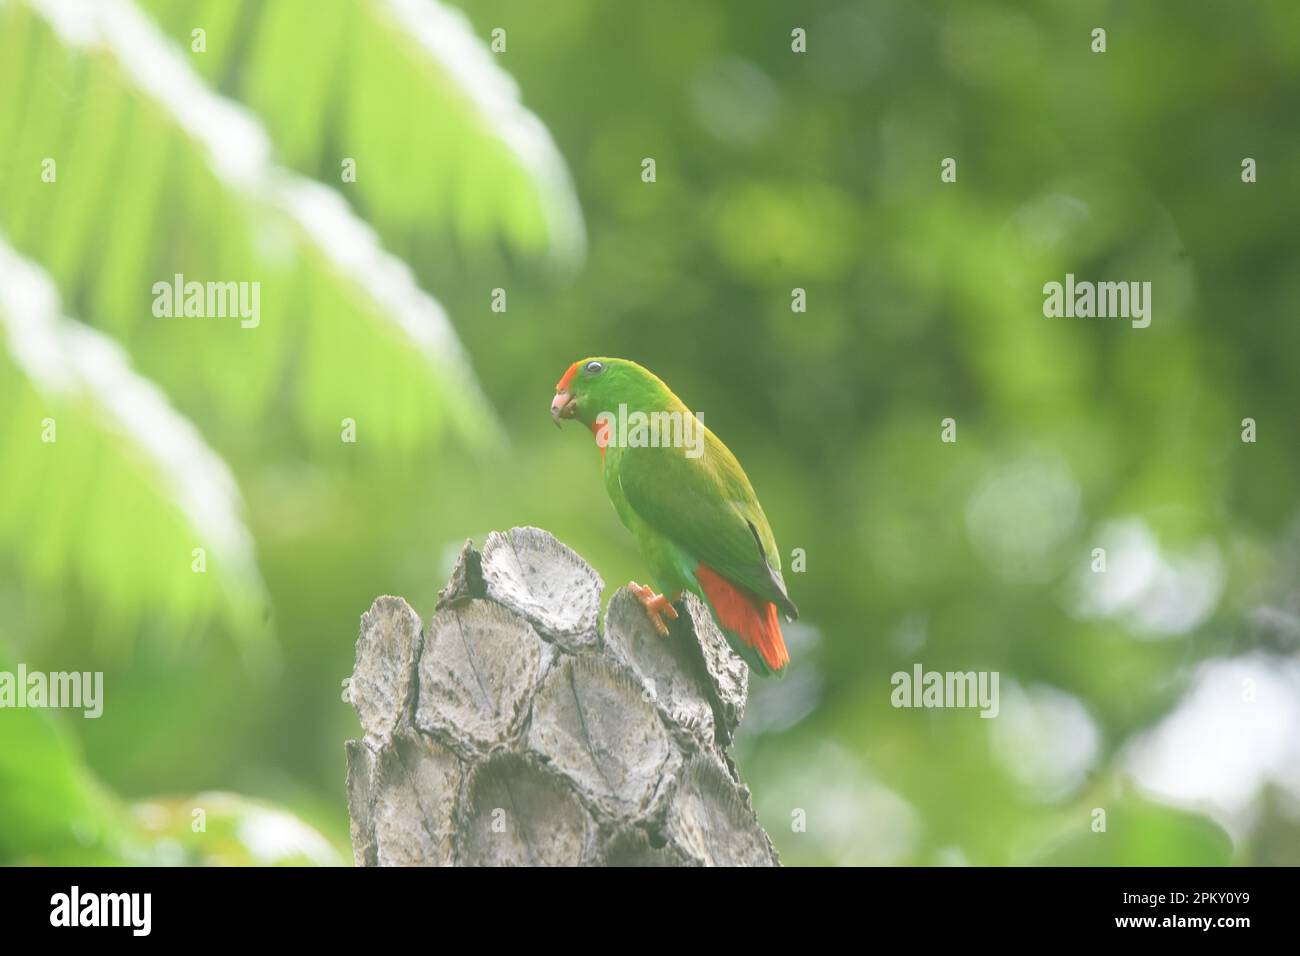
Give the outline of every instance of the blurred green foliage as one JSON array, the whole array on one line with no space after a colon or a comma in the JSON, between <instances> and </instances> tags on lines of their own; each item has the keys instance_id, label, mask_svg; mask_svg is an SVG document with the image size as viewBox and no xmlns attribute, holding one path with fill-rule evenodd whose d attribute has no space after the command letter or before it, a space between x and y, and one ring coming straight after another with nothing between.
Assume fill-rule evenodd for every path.
<instances>
[{"instance_id":1,"label":"blurred green foliage","mask_svg":"<svg viewBox=\"0 0 1300 956\"><path fill-rule=\"evenodd\" d=\"M380 593L402 594L427 618L461 541L522 523L546 527L590 560L612 588L645 572L600 488L596 453L577 428L556 435L545 410L567 364L590 353L629 356L660 374L743 461L784 550L804 549L808 569L787 579L805 618L788 632L795 663L786 682L757 686L737 757L762 819L787 863L1300 863L1300 718L1283 697L1297 691L1297 414L1300 10L1293 2L1051 6L995 2L615 3L481 0L465 8L483 48L499 26L508 48L490 61L513 76L567 163L586 233L557 160L522 162L493 133L492 108L432 59L381 3L140 2L198 78L257 117L280 172L329 184L446 309L469 361L451 344L432 362L274 197L215 177L203 146L104 52L77 50L17 0L0 5L0 235L53 278L68 316L113 336L234 473L255 552L257 581L244 589L272 650L249 655L247 616L224 614L220 565L194 594L188 533L160 493L129 498L131 460L26 473L46 397L1 360L0 648L32 668L106 671L103 719L0 711L0 859L147 858L197 799L152 796L226 790L289 808L348 853L341 742L358 729L338 685L351 668L357 618ZM260 328L152 317L150 285L177 272L265 283ZM1002 715L893 709L890 676L920 661L927 669L1000 672ZM1065 277L1152 282L1153 323L1043 318L1042 286ZM1207 678L1227 658L1249 659L1265 691L1245 712L1237 684ZM38 516L66 518L65 549L42 563ZM77 521L74 505L127 512L131 530ZM213 841L175 859L232 861ZM61 156L57 188L38 179L46 155ZM339 182L339 157L358 158L356 184ZM337 442L342 417L357 419L358 443ZM207 53L189 53L193 28L207 27ZM1107 578L1092 573L1093 548L1107 547ZM957 182L940 183L942 158L957 159ZM1258 161L1258 183L1241 182L1242 158ZM115 827L138 852L92 835ZM958 442L939 441L944 418L957 421ZM807 53L791 52L793 28L807 30ZM807 312L791 312L793 288L807 290ZM1240 441L1245 417L1257 421L1258 442ZM1090 51L1096 26L1107 29L1107 52ZM641 182L643 158L656 159L657 182ZM491 311L494 288L507 290L507 312ZM110 556L85 570L83 548Z\"/></svg>"}]
</instances>

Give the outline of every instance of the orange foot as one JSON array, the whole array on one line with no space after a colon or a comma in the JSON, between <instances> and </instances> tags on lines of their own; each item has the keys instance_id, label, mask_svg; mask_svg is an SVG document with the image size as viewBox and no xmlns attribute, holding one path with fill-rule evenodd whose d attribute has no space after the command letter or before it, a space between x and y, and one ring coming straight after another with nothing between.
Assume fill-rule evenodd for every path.
<instances>
[{"instance_id":1,"label":"orange foot","mask_svg":"<svg viewBox=\"0 0 1300 956\"><path fill-rule=\"evenodd\" d=\"M640 585L633 581L627 586L642 604L648 617L658 634L664 637L669 636L669 627L660 615L665 614L672 620L678 619L678 613L672 603L666 596L654 593L651 587Z\"/></svg>"}]
</instances>

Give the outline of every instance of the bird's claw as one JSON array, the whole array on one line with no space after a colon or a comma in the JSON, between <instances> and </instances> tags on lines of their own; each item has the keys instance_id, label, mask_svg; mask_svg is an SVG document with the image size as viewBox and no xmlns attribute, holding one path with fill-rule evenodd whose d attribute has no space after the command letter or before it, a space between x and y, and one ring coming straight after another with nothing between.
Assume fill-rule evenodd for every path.
<instances>
[{"instance_id":1,"label":"bird's claw","mask_svg":"<svg viewBox=\"0 0 1300 956\"><path fill-rule=\"evenodd\" d=\"M656 594L651 587L640 585L633 581L629 585L629 589L637 598L643 606L647 616L658 634L666 638L669 634L669 627L662 618L661 614L666 614L669 619L675 620L679 617L678 612L669 599L661 594Z\"/></svg>"}]
</instances>

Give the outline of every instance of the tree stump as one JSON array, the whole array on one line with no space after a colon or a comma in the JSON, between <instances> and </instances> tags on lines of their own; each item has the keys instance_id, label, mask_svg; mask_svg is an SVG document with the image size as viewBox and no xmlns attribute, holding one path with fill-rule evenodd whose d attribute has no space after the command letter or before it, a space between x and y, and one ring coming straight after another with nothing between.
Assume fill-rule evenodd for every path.
<instances>
[{"instance_id":1,"label":"tree stump","mask_svg":"<svg viewBox=\"0 0 1300 956\"><path fill-rule=\"evenodd\" d=\"M779 865L776 852L753 812L750 796L728 752L746 703L748 671L721 636L707 608L689 594L668 639L655 634L636 598L625 587L614 594L600 627L601 578L583 559L544 530L518 528L490 534L481 553L467 540L427 627L404 599L384 595L363 615L348 692L364 735L345 744L352 843L357 865Z\"/></svg>"}]
</instances>

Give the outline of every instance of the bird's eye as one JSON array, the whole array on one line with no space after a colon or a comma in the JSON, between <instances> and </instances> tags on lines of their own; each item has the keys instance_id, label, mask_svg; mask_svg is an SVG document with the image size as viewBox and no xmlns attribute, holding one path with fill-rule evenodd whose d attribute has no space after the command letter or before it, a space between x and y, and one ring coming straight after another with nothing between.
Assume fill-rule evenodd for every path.
<instances>
[{"instance_id":1,"label":"bird's eye","mask_svg":"<svg viewBox=\"0 0 1300 956\"><path fill-rule=\"evenodd\" d=\"M600 373L604 367L600 361L590 361L585 367L585 371L589 374L594 375Z\"/></svg>"}]
</instances>

